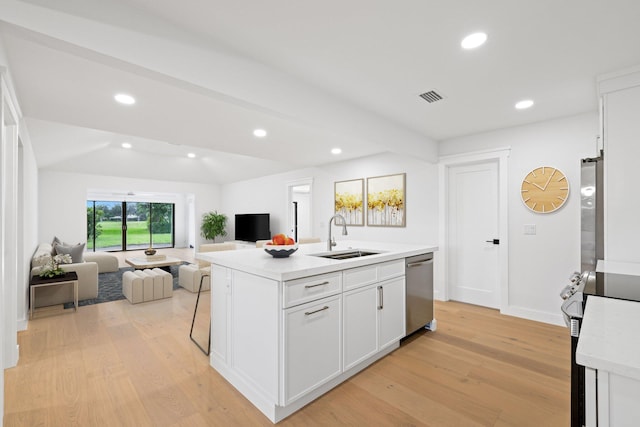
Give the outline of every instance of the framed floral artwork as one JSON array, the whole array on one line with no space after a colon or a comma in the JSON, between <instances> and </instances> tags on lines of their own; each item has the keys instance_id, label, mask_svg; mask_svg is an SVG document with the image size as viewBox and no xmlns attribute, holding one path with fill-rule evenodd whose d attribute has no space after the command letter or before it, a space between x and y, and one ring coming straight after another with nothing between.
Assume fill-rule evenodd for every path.
<instances>
[{"instance_id":1,"label":"framed floral artwork","mask_svg":"<svg viewBox=\"0 0 640 427\"><path fill-rule=\"evenodd\" d=\"M372 226L395 227L406 227L406 222L405 191L406 173L390 175L367 178L367 225Z\"/></svg>"},{"instance_id":2,"label":"framed floral artwork","mask_svg":"<svg viewBox=\"0 0 640 427\"><path fill-rule=\"evenodd\" d=\"M343 216L346 220L346 224L352 226L364 226L364 178L353 180L334 182L334 197L335 213Z\"/></svg>"}]
</instances>

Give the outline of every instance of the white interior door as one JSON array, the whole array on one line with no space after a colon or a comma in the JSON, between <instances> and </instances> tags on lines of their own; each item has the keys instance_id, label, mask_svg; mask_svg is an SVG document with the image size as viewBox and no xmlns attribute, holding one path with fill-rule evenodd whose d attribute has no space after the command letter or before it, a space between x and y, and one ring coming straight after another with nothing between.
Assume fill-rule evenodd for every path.
<instances>
[{"instance_id":1,"label":"white interior door","mask_svg":"<svg viewBox=\"0 0 640 427\"><path fill-rule=\"evenodd\" d=\"M473 304L496 308L500 307L499 253L500 246L492 240L500 238L499 233L498 164L494 160L468 165L453 166L448 169L449 190L448 194L449 254L448 258L449 290L450 299Z\"/></svg>"},{"instance_id":2,"label":"white interior door","mask_svg":"<svg viewBox=\"0 0 640 427\"><path fill-rule=\"evenodd\" d=\"M288 229L289 235L293 237L296 233L296 220L297 222L297 238L304 237L313 237L312 226L312 178L292 182L287 184L288 222Z\"/></svg>"}]
</instances>

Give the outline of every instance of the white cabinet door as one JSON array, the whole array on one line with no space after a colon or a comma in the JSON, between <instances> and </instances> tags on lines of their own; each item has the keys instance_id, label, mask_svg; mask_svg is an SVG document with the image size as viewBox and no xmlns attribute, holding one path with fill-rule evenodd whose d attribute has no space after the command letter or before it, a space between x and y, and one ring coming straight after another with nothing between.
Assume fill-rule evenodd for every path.
<instances>
[{"instance_id":1,"label":"white cabinet door","mask_svg":"<svg viewBox=\"0 0 640 427\"><path fill-rule=\"evenodd\" d=\"M379 344L378 348L381 349L401 339L405 334L405 328L406 324L405 317L405 277L401 277L380 283L377 288L378 294L378 306L377 306L379 338L378 339Z\"/></svg>"},{"instance_id":2,"label":"white cabinet door","mask_svg":"<svg viewBox=\"0 0 640 427\"><path fill-rule=\"evenodd\" d=\"M403 276L344 293L343 297L344 313L344 343L344 370L348 369L371 356L380 350L400 340L405 334L405 278Z\"/></svg>"},{"instance_id":3,"label":"white cabinet door","mask_svg":"<svg viewBox=\"0 0 640 427\"><path fill-rule=\"evenodd\" d=\"M347 292L343 295L344 317L343 347L344 349L344 369L346 370L375 353L378 349L377 330L377 289L376 285L372 285Z\"/></svg>"},{"instance_id":4,"label":"white cabinet door","mask_svg":"<svg viewBox=\"0 0 640 427\"><path fill-rule=\"evenodd\" d=\"M637 167L637 160L640 155L640 146L637 142L640 137L640 86L622 88L618 87L604 96L604 113L605 147L604 190L605 206L604 214L605 226L604 231L605 259L624 262L637 262L640 258L640 246L636 243L640 237L640 225L637 220L637 213L640 208L640 200L637 196L637 180L630 175ZM636 75L635 82L640 81L640 76Z\"/></svg>"},{"instance_id":5,"label":"white cabinet door","mask_svg":"<svg viewBox=\"0 0 640 427\"><path fill-rule=\"evenodd\" d=\"M284 329L285 333L284 342L285 347L283 364L285 372L284 399L286 405L340 374L342 370L341 358L342 354L341 317L342 310L341 301L341 294L284 310Z\"/></svg>"}]
</instances>

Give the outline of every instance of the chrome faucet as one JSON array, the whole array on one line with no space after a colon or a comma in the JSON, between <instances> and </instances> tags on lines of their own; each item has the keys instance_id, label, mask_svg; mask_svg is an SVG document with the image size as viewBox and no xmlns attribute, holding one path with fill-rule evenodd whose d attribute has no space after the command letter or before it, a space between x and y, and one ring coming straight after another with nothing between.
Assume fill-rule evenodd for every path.
<instances>
[{"instance_id":1,"label":"chrome faucet","mask_svg":"<svg viewBox=\"0 0 640 427\"><path fill-rule=\"evenodd\" d=\"M332 250L332 247L337 245L334 238L332 237L331 224L334 219L338 218L342 220L342 235L348 235L347 229L346 226L346 220L343 216L339 214L334 214L330 219L328 223L328 233L327 250L330 251ZM340 224L336 223L334 224L338 225Z\"/></svg>"}]
</instances>

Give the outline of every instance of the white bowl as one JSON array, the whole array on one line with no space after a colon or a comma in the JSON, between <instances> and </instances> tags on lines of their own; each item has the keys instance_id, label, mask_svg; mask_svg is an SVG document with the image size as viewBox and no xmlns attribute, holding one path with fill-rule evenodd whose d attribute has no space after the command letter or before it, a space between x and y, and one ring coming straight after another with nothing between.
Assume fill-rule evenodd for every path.
<instances>
[{"instance_id":1,"label":"white bowl","mask_svg":"<svg viewBox=\"0 0 640 427\"><path fill-rule=\"evenodd\" d=\"M299 248L297 243L293 245L265 245L264 250L275 258L284 258L289 256L295 252Z\"/></svg>"}]
</instances>

